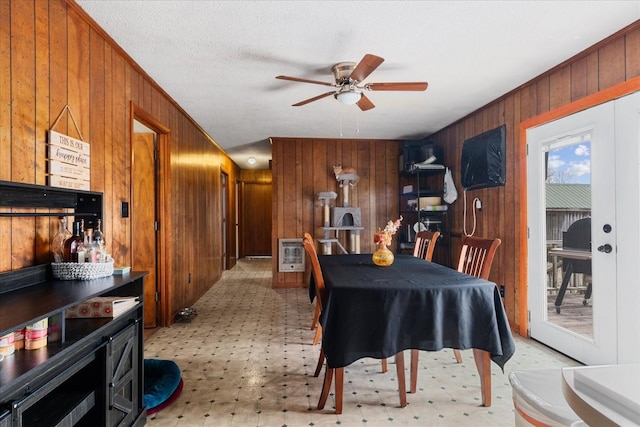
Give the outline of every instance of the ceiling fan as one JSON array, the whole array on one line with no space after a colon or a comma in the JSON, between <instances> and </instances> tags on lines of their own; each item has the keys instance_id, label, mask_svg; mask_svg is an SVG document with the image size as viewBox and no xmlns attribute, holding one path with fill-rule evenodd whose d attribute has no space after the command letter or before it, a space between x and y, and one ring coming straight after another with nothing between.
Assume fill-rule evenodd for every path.
<instances>
[{"instance_id":1,"label":"ceiling fan","mask_svg":"<svg viewBox=\"0 0 640 427\"><path fill-rule=\"evenodd\" d=\"M363 112L376 106L365 96L364 91L426 91L428 82L402 82L368 83L362 83L385 59L371 54L366 54L359 63L351 62L341 62L334 65L331 69L336 83L331 83L320 81L281 75L276 77L278 79L336 87L336 89L299 102L291 106L301 106L332 95L343 104L350 105L356 104Z\"/></svg>"}]
</instances>

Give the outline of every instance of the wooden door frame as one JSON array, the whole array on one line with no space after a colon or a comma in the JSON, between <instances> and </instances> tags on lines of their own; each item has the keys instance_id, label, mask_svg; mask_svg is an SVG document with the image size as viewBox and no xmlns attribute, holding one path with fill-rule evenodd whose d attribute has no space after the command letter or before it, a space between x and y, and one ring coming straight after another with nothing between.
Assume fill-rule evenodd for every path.
<instances>
[{"instance_id":1,"label":"wooden door frame","mask_svg":"<svg viewBox=\"0 0 640 427\"><path fill-rule=\"evenodd\" d=\"M237 198L238 211L237 220L238 226L236 227L238 231L237 235L238 242L238 246L239 250L237 256L239 258L245 258L244 237L244 200L245 182L240 180L239 185L239 190Z\"/></svg>"},{"instance_id":2,"label":"wooden door frame","mask_svg":"<svg viewBox=\"0 0 640 427\"><path fill-rule=\"evenodd\" d=\"M527 129L541 125L570 115L635 92L640 91L640 77L636 77L550 111L520 122L519 128L518 161L520 165L527 165ZM528 252L528 233L520 233L519 247L520 245L519 257L522 261L518 270L518 282L523 285L519 291L518 305L519 309L519 320L520 328L518 333L522 336L528 336L528 272L527 268ZM517 178L520 184L521 194L521 199L519 215L521 224L525 224L528 230L527 215L527 173L526 166L519 169Z\"/></svg>"},{"instance_id":3,"label":"wooden door frame","mask_svg":"<svg viewBox=\"0 0 640 427\"><path fill-rule=\"evenodd\" d=\"M243 234L240 232L240 228L242 225L240 220L241 218L241 207L242 181L236 177L235 185L233 189L235 203L234 210L235 210L233 220L233 232L235 233L236 245L234 249L233 247L234 252L235 262L237 263L240 258L240 254L242 253L242 242L239 237Z\"/></svg>"},{"instance_id":4,"label":"wooden door frame","mask_svg":"<svg viewBox=\"0 0 640 427\"><path fill-rule=\"evenodd\" d=\"M170 210L171 200L169 188L170 182L170 158L169 154L170 128L165 125L132 101L130 101L130 141L133 141L134 127L134 120L142 123L157 134L157 150L160 154L157 164L158 168L156 179L157 183L156 195L157 219L160 225L156 238L157 255L156 266L157 272L156 276L157 288L160 296L157 307L157 326L165 327L171 325L172 313L173 290L169 284L169 279L172 275L172 247L167 243L173 241ZM130 160L133 155L133 144L130 146ZM130 192L134 186L130 184ZM134 197L130 193L130 198Z\"/></svg>"},{"instance_id":5,"label":"wooden door frame","mask_svg":"<svg viewBox=\"0 0 640 427\"><path fill-rule=\"evenodd\" d=\"M226 198L225 203L226 211L223 216L226 218L225 231L226 238L223 245L224 258L223 260L221 256L221 271L223 271L230 268L230 241L233 239L230 239L230 217L229 217L231 210L230 203L231 197L230 193L231 187L230 185L231 177L228 171L224 167L220 167L220 183L222 184L222 173L226 176ZM221 207L221 216L222 214L222 205ZM220 190L222 190L222 185L221 186ZM235 224L234 227L235 230Z\"/></svg>"}]
</instances>

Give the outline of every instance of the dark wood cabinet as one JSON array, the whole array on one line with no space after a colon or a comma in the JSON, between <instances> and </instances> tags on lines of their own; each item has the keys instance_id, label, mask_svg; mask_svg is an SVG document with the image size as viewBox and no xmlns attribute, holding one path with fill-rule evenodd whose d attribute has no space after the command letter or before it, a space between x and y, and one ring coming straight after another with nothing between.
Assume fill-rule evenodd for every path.
<instances>
[{"instance_id":1,"label":"dark wood cabinet","mask_svg":"<svg viewBox=\"0 0 640 427\"><path fill-rule=\"evenodd\" d=\"M146 424L146 411L143 401L143 288L146 272L133 272L124 276L113 276L89 280L58 280L53 278L49 263L0 273L0 336L4 336L41 320L48 319L49 326L47 346L33 350L17 350L0 361L0 427L75 426L138 426ZM18 209L0 212L0 216L59 216L58 208L66 208L65 215L87 217L87 223L102 216L102 193L76 191L0 181L0 206L16 208L46 208L32 210ZM130 309L114 318L65 318L65 310L97 296L137 297L140 301Z\"/></svg>"},{"instance_id":2,"label":"dark wood cabinet","mask_svg":"<svg viewBox=\"0 0 640 427\"><path fill-rule=\"evenodd\" d=\"M142 404L141 400L143 384L140 380L142 366L139 364L141 352L140 340L142 332L137 321L123 329L114 336L109 338L106 350L106 382L107 386L106 405L106 425L110 426L135 424Z\"/></svg>"},{"instance_id":3,"label":"dark wood cabinet","mask_svg":"<svg viewBox=\"0 0 640 427\"><path fill-rule=\"evenodd\" d=\"M0 427L5 421L7 426L96 425L113 426L145 425L146 416L143 400L143 333L142 326L144 273L134 272L124 277L115 276L85 281L66 281L52 280L0 294L0 336L47 317L60 331L45 347L35 350L18 350L0 363ZM95 296L138 296L141 302L130 310L115 318L64 319L65 309ZM0 277L0 286L4 278L12 273L2 273ZM2 411L11 413L6 417Z\"/></svg>"}]
</instances>

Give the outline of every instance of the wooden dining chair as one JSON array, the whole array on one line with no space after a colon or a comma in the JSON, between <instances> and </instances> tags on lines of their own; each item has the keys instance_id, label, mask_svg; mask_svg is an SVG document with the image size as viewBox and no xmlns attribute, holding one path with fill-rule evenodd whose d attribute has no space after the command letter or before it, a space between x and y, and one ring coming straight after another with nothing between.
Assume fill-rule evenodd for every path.
<instances>
[{"instance_id":1,"label":"wooden dining chair","mask_svg":"<svg viewBox=\"0 0 640 427\"><path fill-rule=\"evenodd\" d=\"M416 234L416 238L413 255L416 257L431 261L437 240L440 235L439 231L424 230L426 231L421 231Z\"/></svg>"},{"instance_id":2,"label":"wooden dining chair","mask_svg":"<svg viewBox=\"0 0 640 427\"><path fill-rule=\"evenodd\" d=\"M304 233L302 241L303 246L308 256L311 267L311 273L314 280L315 291L316 309L321 312L325 295L324 281L320 267L314 241L309 233ZM321 347L320 357L314 374L315 377L319 376L324 360L324 353ZM313 343L315 345L319 340L322 335L322 327L316 318L317 328Z\"/></svg>"},{"instance_id":3,"label":"wooden dining chair","mask_svg":"<svg viewBox=\"0 0 640 427\"><path fill-rule=\"evenodd\" d=\"M493 260L498 247L501 243L500 238L483 238L471 236L465 236L462 240L462 245L458 263L457 270L463 273L483 279L488 280L490 273ZM411 377L410 392L415 394L417 385L418 351L414 349L411 353ZM457 363L462 363L462 355L458 348L453 350Z\"/></svg>"},{"instance_id":4,"label":"wooden dining chair","mask_svg":"<svg viewBox=\"0 0 640 427\"><path fill-rule=\"evenodd\" d=\"M314 260L317 261L319 269L319 265L318 256L315 243L313 238L309 233L305 232L303 235L303 245L310 259L311 272L314 276L314 280L318 283L314 269ZM312 345L316 345L320 340L322 336L322 327L318 322L322 307L321 299L317 296L321 294L316 287L316 293L314 313L311 329L317 328L313 340ZM324 360L323 353L321 353L321 359L319 363L314 376L318 376ZM386 373L388 368L386 359L382 359L382 372ZM322 279L321 284L322 288L321 292L324 293L324 283ZM318 275L321 279L321 271L318 270Z\"/></svg>"},{"instance_id":5,"label":"wooden dining chair","mask_svg":"<svg viewBox=\"0 0 640 427\"><path fill-rule=\"evenodd\" d=\"M335 377L335 404L336 414L342 414L342 409L344 374L344 368L329 368L327 365L321 393L317 409L323 409L329 394L334 375ZM326 300L324 281L313 239L308 233L304 233L302 243L311 264L311 272L313 276L316 293L316 301L318 302L321 312L323 304ZM406 392L404 368L404 360L403 353L401 352L396 355L396 364L399 388L400 404L402 407L406 406ZM318 377L325 360L324 350L321 345L320 356L313 376ZM322 327L318 322L317 326L321 336Z\"/></svg>"},{"instance_id":6,"label":"wooden dining chair","mask_svg":"<svg viewBox=\"0 0 640 427\"><path fill-rule=\"evenodd\" d=\"M317 297L318 293L316 290L315 306L310 330L316 329L316 331L312 344L315 345L318 343L322 335L322 330L320 324L318 323L319 317L321 310L321 306L320 299ZM313 238L309 233L305 232L303 235L303 246L305 238L311 244L308 246L304 246L307 252L312 251L314 256L317 260L317 252L315 242ZM313 257L310 253L309 258Z\"/></svg>"},{"instance_id":7,"label":"wooden dining chair","mask_svg":"<svg viewBox=\"0 0 640 427\"><path fill-rule=\"evenodd\" d=\"M483 279L488 280L490 273L493 260L498 247L501 243L500 238L483 238L471 236L465 236L462 241L462 245L458 263L457 270L463 273ZM462 357L459 349L454 349L454 354L457 362L462 364Z\"/></svg>"}]
</instances>

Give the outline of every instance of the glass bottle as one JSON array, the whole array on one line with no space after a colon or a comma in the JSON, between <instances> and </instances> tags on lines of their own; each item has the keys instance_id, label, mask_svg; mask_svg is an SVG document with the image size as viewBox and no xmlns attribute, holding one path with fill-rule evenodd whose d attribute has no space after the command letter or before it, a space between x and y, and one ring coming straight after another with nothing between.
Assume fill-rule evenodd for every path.
<instances>
[{"instance_id":1,"label":"glass bottle","mask_svg":"<svg viewBox=\"0 0 640 427\"><path fill-rule=\"evenodd\" d=\"M81 226L81 222L77 221L78 222L73 222L73 235L66 240L64 244L64 262L84 262L84 239L82 235ZM79 251L82 255L83 259L79 261L78 255Z\"/></svg>"},{"instance_id":2,"label":"glass bottle","mask_svg":"<svg viewBox=\"0 0 640 427\"><path fill-rule=\"evenodd\" d=\"M105 245L105 241L104 236L101 230L101 220L97 218L96 222L96 226L93 232L93 242L100 248L101 248Z\"/></svg>"},{"instance_id":3,"label":"glass bottle","mask_svg":"<svg viewBox=\"0 0 640 427\"><path fill-rule=\"evenodd\" d=\"M67 229L67 218L62 215L59 219L58 233L54 237L51 242L50 247L53 262L58 263L64 262L64 246L65 242L68 238L72 236L71 232Z\"/></svg>"},{"instance_id":4,"label":"glass bottle","mask_svg":"<svg viewBox=\"0 0 640 427\"><path fill-rule=\"evenodd\" d=\"M87 228L84 232L84 242L85 254L86 262L96 262L97 254L97 246L93 240L93 229Z\"/></svg>"}]
</instances>

